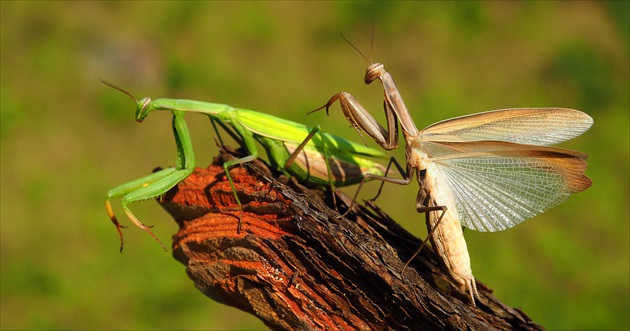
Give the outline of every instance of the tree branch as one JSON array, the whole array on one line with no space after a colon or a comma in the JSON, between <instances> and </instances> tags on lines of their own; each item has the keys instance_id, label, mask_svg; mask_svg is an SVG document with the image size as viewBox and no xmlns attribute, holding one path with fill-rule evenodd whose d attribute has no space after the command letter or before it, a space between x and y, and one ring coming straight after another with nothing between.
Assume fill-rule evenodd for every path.
<instances>
[{"instance_id":1,"label":"tree branch","mask_svg":"<svg viewBox=\"0 0 630 331\"><path fill-rule=\"evenodd\" d=\"M338 219L335 211L330 209L331 199L321 191L307 189L292 180L279 182L261 161L232 168L230 172L243 208L241 233L236 232L240 214L222 166L224 160L232 157L224 151L208 169L196 169L194 173L165 195L161 203L180 225L180 230L174 237L174 256L187 267L188 274L198 288L210 298L253 314L273 329L305 329L348 330L352 329L441 330L542 330L541 326L535 324L520 310L507 307L491 295L491 290L481 283L476 283L482 300L476 307L469 304L467 295L450 285L448 275L441 270L432 250L427 245L401 276L403 265L421 243L373 205L371 209L357 206L346 218ZM348 197L340 194L338 200L348 201Z\"/></svg>"}]
</instances>

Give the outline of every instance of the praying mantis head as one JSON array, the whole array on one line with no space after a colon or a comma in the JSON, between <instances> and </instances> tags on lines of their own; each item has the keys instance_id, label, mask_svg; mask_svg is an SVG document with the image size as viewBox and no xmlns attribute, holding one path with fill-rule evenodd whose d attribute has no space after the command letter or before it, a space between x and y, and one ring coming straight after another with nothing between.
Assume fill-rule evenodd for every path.
<instances>
[{"instance_id":1,"label":"praying mantis head","mask_svg":"<svg viewBox=\"0 0 630 331\"><path fill-rule=\"evenodd\" d=\"M102 79L99 80L106 85L111 87L119 91L124 93L133 99L137 104L136 113L135 117L137 122L142 122L151 111L154 110L151 106L151 99L148 97L143 98L140 100L136 99L131 93L117 86Z\"/></svg>"},{"instance_id":2,"label":"praying mantis head","mask_svg":"<svg viewBox=\"0 0 630 331\"><path fill-rule=\"evenodd\" d=\"M138 101L136 101L137 103L136 116L136 121L141 123L144 119L149 113L149 112L153 110L153 107L151 107L151 100L149 97L145 97Z\"/></svg>"}]
</instances>

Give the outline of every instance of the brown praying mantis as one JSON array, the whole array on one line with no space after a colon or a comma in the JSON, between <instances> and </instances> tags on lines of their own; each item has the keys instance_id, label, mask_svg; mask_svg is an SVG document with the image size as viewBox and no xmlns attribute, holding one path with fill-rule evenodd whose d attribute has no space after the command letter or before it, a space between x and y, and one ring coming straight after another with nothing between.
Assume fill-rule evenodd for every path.
<instances>
[{"instance_id":1,"label":"brown praying mantis","mask_svg":"<svg viewBox=\"0 0 630 331\"><path fill-rule=\"evenodd\" d=\"M576 137L589 129L594 120L583 112L565 108L518 108L490 111L445 120L431 125L422 130L418 130L391 76L381 63L370 63L367 69L364 80L367 85L378 79L383 85L385 97L384 106L387 128L383 128L365 108L350 93L342 92L335 95L323 106L311 112L326 108L326 113L334 102L339 101L343 114L360 135L363 131L385 150L392 150L398 146L398 123L402 128L406 149L406 170L392 157L387 169L394 163L403 178L393 178L377 174L365 174L356 192L353 204L366 179L377 179L383 181L375 199L379 195L385 182L408 186L415 175L419 185L415 210L425 214L430 240L442 265L459 287L467 291L473 305L478 294L463 233L462 226L475 230L493 232L508 229L566 200L570 194L581 192L591 186L591 180L585 175L587 155L580 152L548 146ZM401 273L422 248L424 243L406 264Z\"/></svg>"}]
</instances>

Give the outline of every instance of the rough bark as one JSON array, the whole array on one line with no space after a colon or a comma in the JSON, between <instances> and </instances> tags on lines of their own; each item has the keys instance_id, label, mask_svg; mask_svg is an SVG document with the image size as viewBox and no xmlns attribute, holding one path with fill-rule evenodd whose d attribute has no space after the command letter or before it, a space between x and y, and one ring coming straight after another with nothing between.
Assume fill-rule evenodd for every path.
<instances>
[{"instance_id":1,"label":"rough bark","mask_svg":"<svg viewBox=\"0 0 630 331\"><path fill-rule=\"evenodd\" d=\"M452 286L447 275L441 270L430 247L426 247L401 275L404 264L422 242L404 230L375 206L371 208L357 207L345 218L338 219L329 194L316 190L309 190L291 180L278 181L261 161L232 168L230 172L243 208L240 233L236 230L240 214L221 163L231 155L223 153L207 169L198 169L165 196L160 203L180 225L180 230L174 237L174 257L187 267L188 274L198 289L210 298L253 314L271 328L279 330L350 330L359 329L386 330L542 330L541 326L534 324L521 310L508 307L496 299L484 284L476 282L482 300L474 307L469 303L467 295ZM348 201L346 196L338 195L338 200Z\"/></svg>"}]
</instances>

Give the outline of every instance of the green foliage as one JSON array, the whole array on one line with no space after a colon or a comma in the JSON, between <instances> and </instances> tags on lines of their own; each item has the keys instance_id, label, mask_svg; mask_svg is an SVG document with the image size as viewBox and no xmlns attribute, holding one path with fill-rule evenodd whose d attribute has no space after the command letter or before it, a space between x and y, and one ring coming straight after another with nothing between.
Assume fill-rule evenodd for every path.
<instances>
[{"instance_id":1,"label":"green foliage","mask_svg":"<svg viewBox=\"0 0 630 331\"><path fill-rule=\"evenodd\" d=\"M450 117L505 107L548 106L573 107L588 113L596 120L592 130L562 146L590 154L588 174L595 184L555 209L505 232L488 234L465 231L475 276L508 305L519 307L548 329L629 329L629 124L628 2L479 2L455 3L421 2L328 3L200 2L4 2L0 2L1 240L1 329L262 329L264 325L245 314L207 299L195 289L181 265L163 252L145 233L133 227L127 228L125 253L118 254L118 237L105 212L102 200L109 187L147 174L157 166L173 166L175 149L168 114L151 116L141 126L134 122L134 106L98 82L99 77L129 89L136 96L183 98L228 104L289 119L360 141L336 107L329 118L322 114L304 115L325 103L332 94L347 89L374 114L381 114L382 90L377 86L362 86L365 63L339 36L341 32L369 57L384 64L396 81L419 128ZM378 204L410 231L425 236L423 217L413 209L417 187L387 187ZM216 153L211 127L204 115L188 114L198 165L206 165ZM131 206L164 240L178 230L171 218L152 201ZM374 28L374 50L371 46L371 24ZM403 151L394 152L402 160Z\"/></svg>"}]
</instances>

